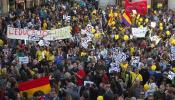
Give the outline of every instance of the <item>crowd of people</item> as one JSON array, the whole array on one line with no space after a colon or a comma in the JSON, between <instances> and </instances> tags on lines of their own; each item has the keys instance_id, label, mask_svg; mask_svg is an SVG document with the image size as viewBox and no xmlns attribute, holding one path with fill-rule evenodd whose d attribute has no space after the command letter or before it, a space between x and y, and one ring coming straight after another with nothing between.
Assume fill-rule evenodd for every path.
<instances>
[{"instance_id":1,"label":"crowd of people","mask_svg":"<svg viewBox=\"0 0 175 100\"><path fill-rule=\"evenodd\" d=\"M2 22L0 32L1 32L0 51L0 100L79 100L135 100L139 99L152 100L175 100L175 87L174 89L175 82L174 78L175 74L175 60L174 55L175 49L175 42L174 38L175 28L175 12L164 7L160 8L149 8L146 16L139 16L138 14L132 15L132 25L128 27L122 22L122 14L124 13L124 9L115 5L109 6L105 9L98 8L98 2L95 1L85 0L78 2L63 0L51 0L39 6L24 10L18 9L9 12L8 16L5 17L1 17ZM6 35L8 25L15 28L22 28L40 30L58 29L67 26L71 26L71 32L73 38L53 41L48 46L42 46L38 45L37 41L28 41L25 44L24 40L16 40L8 39ZM29 98L24 94L20 94L17 83L48 76L49 76L52 89L49 94L44 94L40 90L33 95L33 98ZM141 28L146 27L148 30L144 38L136 38L132 36L132 27L137 28ZM29 64L23 64L19 63L18 57L22 57L25 56L29 56ZM158 36L159 38L154 41L149 37ZM156 23L155 27L151 25L154 21ZM110 22L111 16L112 16L114 21ZM83 41L87 39L88 37L88 41Z\"/></svg>"}]
</instances>

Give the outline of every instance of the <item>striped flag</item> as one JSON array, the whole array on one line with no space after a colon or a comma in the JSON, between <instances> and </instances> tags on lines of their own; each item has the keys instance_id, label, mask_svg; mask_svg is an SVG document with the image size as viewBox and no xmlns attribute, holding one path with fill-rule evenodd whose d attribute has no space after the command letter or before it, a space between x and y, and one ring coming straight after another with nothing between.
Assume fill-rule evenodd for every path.
<instances>
[{"instance_id":1,"label":"striped flag","mask_svg":"<svg viewBox=\"0 0 175 100\"><path fill-rule=\"evenodd\" d=\"M44 94L48 94L51 90L51 87L49 81L49 77L45 77L37 79L24 82L19 83L18 89L19 88L21 94L26 93L27 93L28 98L34 97L33 96L33 94L38 91L42 91Z\"/></svg>"},{"instance_id":2,"label":"striped flag","mask_svg":"<svg viewBox=\"0 0 175 100\"><path fill-rule=\"evenodd\" d=\"M122 16L122 22L127 26L131 26L132 22L131 24L131 19L129 15L126 13L125 12Z\"/></svg>"}]
</instances>

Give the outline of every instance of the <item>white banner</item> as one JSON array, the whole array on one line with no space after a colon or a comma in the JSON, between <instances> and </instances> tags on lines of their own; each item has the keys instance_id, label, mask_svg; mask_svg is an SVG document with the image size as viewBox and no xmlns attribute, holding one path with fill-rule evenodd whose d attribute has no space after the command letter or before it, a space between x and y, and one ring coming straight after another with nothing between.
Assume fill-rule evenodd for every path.
<instances>
[{"instance_id":1,"label":"white banner","mask_svg":"<svg viewBox=\"0 0 175 100\"><path fill-rule=\"evenodd\" d=\"M145 37L147 31L148 31L146 27L142 28L132 28L132 32L133 36L137 38L141 38Z\"/></svg>"},{"instance_id":2,"label":"white banner","mask_svg":"<svg viewBox=\"0 0 175 100\"><path fill-rule=\"evenodd\" d=\"M72 37L70 32L71 28L72 27L68 26L66 27L58 29L50 30L49 29L48 34L42 39L50 41L63 39L67 39Z\"/></svg>"},{"instance_id":3,"label":"white banner","mask_svg":"<svg viewBox=\"0 0 175 100\"><path fill-rule=\"evenodd\" d=\"M38 30L26 29L16 28L8 27L7 30L7 37L11 39L15 39L26 40L39 41L42 37L45 40L51 41L55 40L64 39L70 38L72 37L70 33L70 28L72 27L68 26L63 28L51 30Z\"/></svg>"}]
</instances>

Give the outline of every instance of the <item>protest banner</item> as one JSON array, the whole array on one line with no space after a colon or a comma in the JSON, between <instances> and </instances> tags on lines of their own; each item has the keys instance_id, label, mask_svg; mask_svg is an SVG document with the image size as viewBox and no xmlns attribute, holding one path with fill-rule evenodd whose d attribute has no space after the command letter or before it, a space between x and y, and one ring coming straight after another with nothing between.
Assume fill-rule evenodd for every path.
<instances>
[{"instance_id":1,"label":"protest banner","mask_svg":"<svg viewBox=\"0 0 175 100\"><path fill-rule=\"evenodd\" d=\"M45 40L51 41L55 40L64 39L70 38L72 37L70 33L70 28L72 27L68 26L67 27L59 28L61 29L47 30L38 30L26 29L16 28L8 27L7 30L7 38L12 39L28 40L35 41L39 41L42 37Z\"/></svg>"},{"instance_id":2,"label":"protest banner","mask_svg":"<svg viewBox=\"0 0 175 100\"><path fill-rule=\"evenodd\" d=\"M26 29L16 28L8 27L7 30L7 38L14 39L27 40L31 40L35 41L39 39L41 37L43 37L47 35L47 31L39 30Z\"/></svg>"},{"instance_id":3,"label":"protest banner","mask_svg":"<svg viewBox=\"0 0 175 100\"><path fill-rule=\"evenodd\" d=\"M47 35L42 38L45 40L51 41L63 39L67 39L72 37L70 31L71 33L71 28L72 27L69 26L65 27L58 29L49 30Z\"/></svg>"},{"instance_id":4,"label":"protest banner","mask_svg":"<svg viewBox=\"0 0 175 100\"><path fill-rule=\"evenodd\" d=\"M146 27L142 28L132 28L132 31L133 37L140 38L146 37L145 36L147 31L148 31Z\"/></svg>"},{"instance_id":5,"label":"protest banner","mask_svg":"<svg viewBox=\"0 0 175 100\"><path fill-rule=\"evenodd\" d=\"M28 56L24 56L26 57L19 57L19 60L20 64L28 64L29 63L29 59Z\"/></svg>"}]
</instances>

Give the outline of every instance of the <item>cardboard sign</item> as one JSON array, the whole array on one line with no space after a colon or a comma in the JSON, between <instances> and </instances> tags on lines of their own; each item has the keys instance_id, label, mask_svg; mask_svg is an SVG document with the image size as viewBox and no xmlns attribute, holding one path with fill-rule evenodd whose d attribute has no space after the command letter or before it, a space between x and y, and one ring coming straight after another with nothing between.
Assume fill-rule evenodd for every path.
<instances>
[{"instance_id":1,"label":"cardboard sign","mask_svg":"<svg viewBox=\"0 0 175 100\"><path fill-rule=\"evenodd\" d=\"M140 38L146 37L145 36L147 31L148 31L146 27L144 28L132 28L132 31L133 37Z\"/></svg>"},{"instance_id":2,"label":"cardboard sign","mask_svg":"<svg viewBox=\"0 0 175 100\"><path fill-rule=\"evenodd\" d=\"M24 56L26 57L19 57L19 62L22 64L28 64L29 63L29 59L28 56Z\"/></svg>"}]
</instances>

